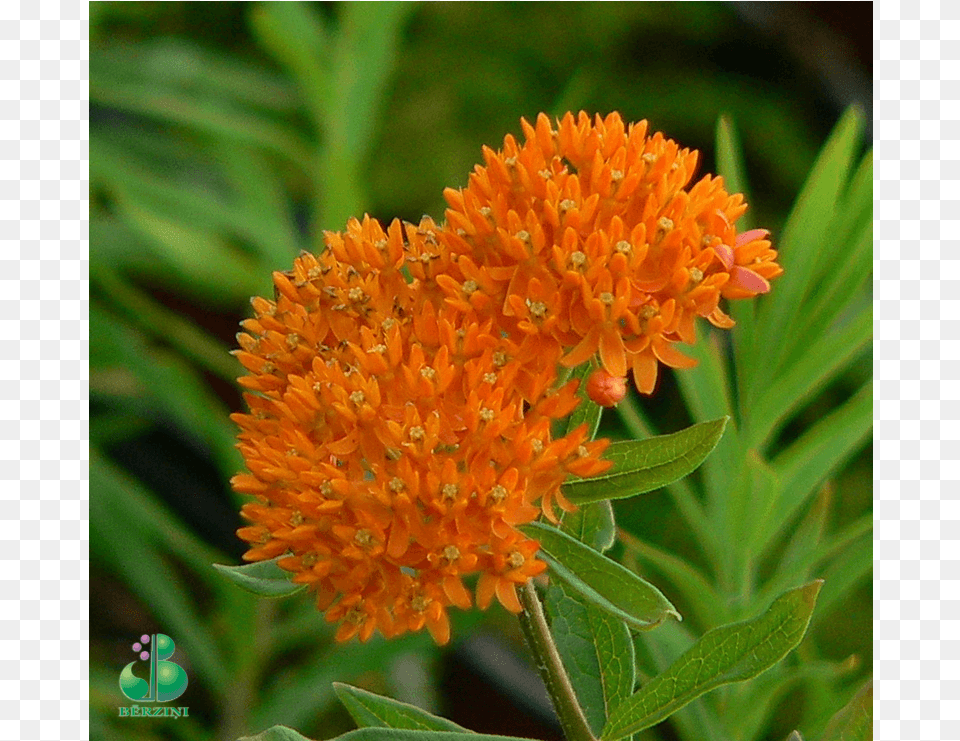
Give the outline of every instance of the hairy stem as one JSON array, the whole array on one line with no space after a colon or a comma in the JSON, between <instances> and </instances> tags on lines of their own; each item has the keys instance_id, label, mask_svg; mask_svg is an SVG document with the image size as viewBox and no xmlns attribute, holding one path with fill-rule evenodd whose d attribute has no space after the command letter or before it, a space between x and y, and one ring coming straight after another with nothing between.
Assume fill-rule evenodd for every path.
<instances>
[{"instance_id":1,"label":"hairy stem","mask_svg":"<svg viewBox=\"0 0 960 741\"><path fill-rule=\"evenodd\" d=\"M519 616L521 626L528 644L535 657L537 667L548 691L568 741L596 741L577 699L573 687L563 666L559 653L551 635L541 603L532 580L518 587L519 600L523 609Z\"/></svg>"}]
</instances>

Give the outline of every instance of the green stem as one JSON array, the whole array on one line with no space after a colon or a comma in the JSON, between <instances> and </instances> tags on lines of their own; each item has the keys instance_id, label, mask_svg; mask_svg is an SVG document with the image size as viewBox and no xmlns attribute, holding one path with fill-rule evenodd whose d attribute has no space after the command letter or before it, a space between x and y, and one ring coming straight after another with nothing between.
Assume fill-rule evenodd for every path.
<instances>
[{"instance_id":1,"label":"green stem","mask_svg":"<svg viewBox=\"0 0 960 741\"><path fill-rule=\"evenodd\" d=\"M532 580L517 588L522 609L519 617L521 625L528 644L534 655L538 669L553 703L566 737L567 741L596 741L577 699L575 693L549 629L543 609Z\"/></svg>"}]
</instances>

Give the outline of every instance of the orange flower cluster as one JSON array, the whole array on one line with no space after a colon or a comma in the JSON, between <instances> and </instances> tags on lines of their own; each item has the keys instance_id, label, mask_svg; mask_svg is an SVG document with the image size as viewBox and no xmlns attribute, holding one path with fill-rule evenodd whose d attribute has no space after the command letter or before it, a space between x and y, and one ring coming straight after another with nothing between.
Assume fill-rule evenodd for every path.
<instances>
[{"instance_id":1,"label":"orange flower cluster","mask_svg":"<svg viewBox=\"0 0 960 741\"><path fill-rule=\"evenodd\" d=\"M657 134L647 138L644 124L625 127L617 114L592 121L583 113L576 119L568 113L555 131L542 114L533 128L524 121L525 145L508 136L500 154L485 148L486 167L477 167L466 190L445 192L450 206L442 226L425 217L419 225L351 220L344 233L326 233L326 251L297 257L292 273L274 273L276 300L254 299L255 318L244 321L237 356L250 374L240 379L251 413L233 415L249 473L233 477L233 488L256 498L242 510L251 525L237 532L250 545L245 560L275 559L298 583L309 584L328 620L340 623L337 639L368 639L376 629L388 637L426 627L439 644L449 640L448 606L469 608L473 600L462 579L477 573L476 602L485 609L495 596L509 611L521 610L514 587L546 569L536 556L539 545L516 529L543 514L555 521L554 504L570 509L559 488L568 475L594 476L610 466L600 457L608 441L587 442L585 426L558 438L550 428L577 406L577 382L559 383L557 367L574 367L598 356L606 377L598 387L612 400L623 394L616 382L632 370L640 391L652 391L658 360L674 367L690 364L672 345L694 339L693 320L698 314L723 327L733 323L718 307L719 297L742 298L768 290L768 280L780 273L764 231L736 235L734 223L744 210L741 196L728 196L719 179L706 177L687 191L697 156Z\"/></svg>"},{"instance_id":2,"label":"orange flower cluster","mask_svg":"<svg viewBox=\"0 0 960 741\"><path fill-rule=\"evenodd\" d=\"M445 246L455 257L456 270L440 281L451 303L493 318L499 331L521 338L521 359L544 369L559 363L572 368L597 355L605 371L618 378L631 371L638 390L649 394L655 386L658 361L672 367L690 367L696 363L675 348L676 341L695 342L695 317L702 316L718 327L729 328L734 323L718 306L720 298L743 299L769 290L769 280L782 273L764 229L737 234L734 223L747 209L740 194L728 195L720 178L707 175L688 189L699 155L658 134L646 137L646 122L626 126L617 113L593 121L582 111L577 118L568 112L555 130L542 113L534 126L522 121L526 141L522 146L509 134L500 153L484 147L485 167L477 166L466 189L445 191L448 204Z\"/></svg>"}]
</instances>

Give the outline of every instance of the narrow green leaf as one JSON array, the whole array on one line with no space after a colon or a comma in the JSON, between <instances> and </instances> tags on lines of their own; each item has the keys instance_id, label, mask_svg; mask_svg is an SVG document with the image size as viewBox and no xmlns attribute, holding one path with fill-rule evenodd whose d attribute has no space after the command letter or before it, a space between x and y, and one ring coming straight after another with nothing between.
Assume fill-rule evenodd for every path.
<instances>
[{"instance_id":1,"label":"narrow green leaf","mask_svg":"<svg viewBox=\"0 0 960 741\"><path fill-rule=\"evenodd\" d=\"M307 3L297 2L281 3L259 3L252 8L250 15L250 26L258 41L278 62L291 72L299 85L301 97L312 116L317 130L325 128L330 102L330 57L331 35L324 22L323 16Z\"/></svg>"},{"instance_id":2,"label":"narrow green leaf","mask_svg":"<svg viewBox=\"0 0 960 741\"><path fill-rule=\"evenodd\" d=\"M114 84L90 84L90 97L93 102L187 127L211 136L258 147L280 156L300 169L312 160L311 152L298 132L276 122L273 118L248 109L243 110L214 101L199 99L192 96L165 93L143 84L118 83Z\"/></svg>"},{"instance_id":3,"label":"narrow green leaf","mask_svg":"<svg viewBox=\"0 0 960 741\"><path fill-rule=\"evenodd\" d=\"M720 115L717 125L716 137L717 167L718 174L723 177L725 188L729 193L742 193L748 202L748 186L741 142L733 120L728 114ZM743 231L751 228L750 214L749 210L740 220L739 229Z\"/></svg>"},{"instance_id":4,"label":"narrow green leaf","mask_svg":"<svg viewBox=\"0 0 960 741\"><path fill-rule=\"evenodd\" d=\"M244 736L239 738L238 741L311 741L294 730L285 726L277 725L252 736Z\"/></svg>"},{"instance_id":5,"label":"narrow green leaf","mask_svg":"<svg viewBox=\"0 0 960 741\"><path fill-rule=\"evenodd\" d=\"M602 553L610 549L616 540L616 529L612 505L608 499L603 501L584 505L571 512L564 512L561 521L561 529L581 542Z\"/></svg>"},{"instance_id":6,"label":"narrow green leaf","mask_svg":"<svg viewBox=\"0 0 960 741\"><path fill-rule=\"evenodd\" d=\"M779 375L776 382L765 389L744 413L750 412L744 420L743 436L750 447L764 448L778 428L796 411L832 380L864 355L870 347L872 340L872 315L869 304L865 304L862 309L844 325L816 339L808 345L807 352L803 358Z\"/></svg>"},{"instance_id":7,"label":"narrow green leaf","mask_svg":"<svg viewBox=\"0 0 960 741\"><path fill-rule=\"evenodd\" d=\"M447 719L436 716L415 706L373 693L344 683L334 682L332 688L358 726L433 731L472 732Z\"/></svg>"},{"instance_id":8,"label":"narrow green leaf","mask_svg":"<svg viewBox=\"0 0 960 741\"><path fill-rule=\"evenodd\" d=\"M170 554L176 554L203 579L205 571L197 566L198 560L220 557L140 487L137 482L118 469L95 448L91 448L90 489L91 554L94 558L124 583L176 639L214 692L222 697L229 683L229 671L211 625L199 614L186 582L170 561Z\"/></svg>"},{"instance_id":9,"label":"narrow green leaf","mask_svg":"<svg viewBox=\"0 0 960 741\"><path fill-rule=\"evenodd\" d=\"M859 144L864 122L863 112L858 108L850 108L843 116L820 153L794 206L783 232L775 244L780 253L779 259L784 268L784 275L778 279L770 295L758 307L757 323L777 334L777 341L772 343L754 342L742 368L747 375L743 390L765 386L774 376L783 358L789 356L795 346L807 342L807 337L783 332L783 328L795 326L808 292L815 289L814 280L820 270L819 263L831 260L835 245L827 245L828 230L847 183L855 151Z\"/></svg>"},{"instance_id":10,"label":"narrow green leaf","mask_svg":"<svg viewBox=\"0 0 960 741\"><path fill-rule=\"evenodd\" d=\"M138 324L157 338L174 346L188 358L198 363L205 369L232 384L243 371L242 367L229 353L229 349L182 314L171 310L135 287L132 283L123 279L107 265L94 263L91 267L90 278L102 288L105 300L109 301L131 321Z\"/></svg>"},{"instance_id":11,"label":"narrow green leaf","mask_svg":"<svg viewBox=\"0 0 960 741\"><path fill-rule=\"evenodd\" d=\"M728 419L722 418L697 424L679 432L643 440L614 443L607 450L603 458L614 462L613 467L605 474L591 478L568 481L563 487L563 493L572 503L581 504L609 499L625 498L658 489L688 474L697 468L716 445L722 435Z\"/></svg>"},{"instance_id":12,"label":"narrow green leaf","mask_svg":"<svg viewBox=\"0 0 960 741\"><path fill-rule=\"evenodd\" d=\"M682 620L676 609L658 589L621 565L555 528L536 522L520 528L540 543L540 554L551 568L551 574L591 603L623 621L636 630L651 630L671 615Z\"/></svg>"},{"instance_id":13,"label":"narrow green leaf","mask_svg":"<svg viewBox=\"0 0 960 741\"><path fill-rule=\"evenodd\" d=\"M868 294L872 268L873 227L872 214L867 214L850 240L838 244L842 256L847 259L839 259L835 269L820 281L817 292L806 301L796 334L806 337L814 337L823 333L849 313L852 307L862 300ZM802 344L797 346L789 357L788 363L801 359L809 350L809 344Z\"/></svg>"},{"instance_id":14,"label":"narrow green leaf","mask_svg":"<svg viewBox=\"0 0 960 741\"><path fill-rule=\"evenodd\" d=\"M747 203L751 203L741 142L735 125L731 116L724 114L718 119L716 133L717 172L723 179L726 190L730 193L742 193ZM753 301L731 302L729 309L737 324L736 331L732 339L734 351L738 366L745 364L751 355L756 335L756 308ZM742 232L751 229L754 225L752 209L748 209L738 221L738 230ZM686 374L677 374L681 378Z\"/></svg>"},{"instance_id":15,"label":"narrow green leaf","mask_svg":"<svg viewBox=\"0 0 960 741\"><path fill-rule=\"evenodd\" d=\"M629 533L621 532L621 536L628 553L636 557L650 568L667 578L683 597L693 613L694 621L701 626L710 626L715 620L717 605L723 602L716 589L701 571L687 561L657 547Z\"/></svg>"},{"instance_id":16,"label":"narrow green leaf","mask_svg":"<svg viewBox=\"0 0 960 741\"><path fill-rule=\"evenodd\" d=\"M292 582L293 574L277 565L277 561L284 556L279 556L273 559L237 566L231 566L220 564L212 564L213 568L222 574L238 586L248 591L263 597L284 597L306 589L306 585Z\"/></svg>"},{"instance_id":17,"label":"narrow green leaf","mask_svg":"<svg viewBox=\"0 0 960 741\"><path fill-rule=\"evenodd\" d=\"M866 383L856 394L810 428L777 456L773 461L773 465L786 487L800 496L814 488L839 467L868 440L872 422L872 383Z\"/></svg>"},{"instance_id":18,"label":"narrow green leaf","mask_svg":"<svg viewBox=\"0 0 960 741\"><path fill-rule=\"evenodd\" d=\"M820 601L820 607L813 621L818 624L828 619L838 619L830 613L842 606L852 590L868 582L873 570L873 536L869 533L861 537L829 563L821 573L825 584Z\"/></svg>"},{"instance_id":19,"label":"narrow green leaf","mask_svg":"<svg viewBox=\"0 0 960 741\"><path fill-rule=\"evenodd\" d=\"M719 686L752 678L773 666L800 643L811 617L822 582L815 581L781 595L763 615L748 621L719 627L709 631L666 671L652 680L617 709L602 733L601 741L616 741L660 722L695 698Z\"/></svg>"},{"instance_id":20,"label":"narrow green leaf","mask_svg":"<svg viewBox=\"0 0 960 741\"><path fill-rule=\"evenodd\" d=\"M594 734L598 734L612 711L634 691L634 649L629 630L623 621L598 608L572 590L557 582L551 584L546 593L544 605L554 640L580 705Z\"/></svg>"},{"instance_id":21,"label":"narrow green leaf","mask_svg":"<svg viewBox=\"0 0 960 741\"><path fill-rule=\"evenodd\" d=\"M873 737L873 719L872 715L873 699L872 680L858 691L849 703L832 717L819 741L870 741Z\"/></svg>"},{"instance_id":22,"label":"narrow green leaf","mask_svg":"<svg viewBox=\"0 0 960 741\"><path fill-rule=\"evenodd\" d=\"M264 284L258 263L249 256L230 246L222 232L200 228L170 218L153 210L153 206L137 200L133 193L121 187L114 190L116 208L134 229L147 239L156 258L165 265L165 270L155 277L180 291L189 291L206 304L240 306L249 296L258 294Z\"/></svg>"},{"instance_id":23,"label":"narrow green leaf","mask_svg":"<svg viewBox=\"0 0 960 741\"><path fill-rule=\"evenodd\" d=\"M781 483L779 497L759 536L760 553L774 543L820 484L833 472L837 470L868 441L872 424L872 384L867 383L851 399L819 421L772 461L772 467Z\"/></svg>"}]
</instances>

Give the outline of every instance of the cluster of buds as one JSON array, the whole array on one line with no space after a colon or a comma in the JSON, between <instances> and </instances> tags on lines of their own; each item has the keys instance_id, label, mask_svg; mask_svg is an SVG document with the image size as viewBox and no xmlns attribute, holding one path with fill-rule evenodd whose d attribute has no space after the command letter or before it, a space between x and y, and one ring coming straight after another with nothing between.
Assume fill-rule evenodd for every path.
<instances>
[{"instance_id":1,"label":"cluster of buds","mask_svg":"<svg viewBox=\"0 0 960 741\"><path fill-rule=\"evenodd\" d=\"M249 545L246 560L274 559L315 592L318 608L339 625L337 639L368 639L376 629L388 637L426 627L439 644L450 639L449 606L468 609L474 600L463 579L476 574L476 603L483 609L495 598L510 611L520 611L515 587L545 570L536 543L517 529L542 515L556 522L555 505L570 510L560 488L567 476L596 476L610 465L600 457L608 441L587 441L585 426L556 437L553 422L569 415L578 402L576 381L558 382L558 369L595 360L600 367L587 383L590 397L607 405L622 397L629 371L641 392L653 391L658 361L677 368L690 363L673 345L693 341L696 315L724 328L733 322L718 308L719 299L755 296L780 272L764 231L736 235L734 224L745 208L740 197L726 194L719 179L706 177L687 190L697 157L658 134L646 138L645 124L625 127L617 114L594 120L564 116L555 130L542 114L533 127L523 121L527 141L521 146L509 135L501 152L485 149L486 167L478 167L464 190L445 192L450 207L441 226L426 217L418 225L351 220L343 233L326 233L326 250L296 258L292 272L275 274L275 300L254 298L255 317L244 322L237 356L249 373L241 379L250 413L234 415L248 472L233 478L234 489L255 497L242 511L251 524L238 532Z\"/></svg>"}]
</instances>

